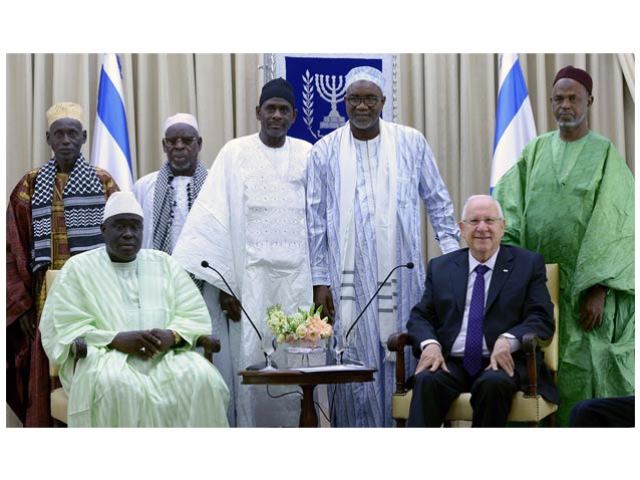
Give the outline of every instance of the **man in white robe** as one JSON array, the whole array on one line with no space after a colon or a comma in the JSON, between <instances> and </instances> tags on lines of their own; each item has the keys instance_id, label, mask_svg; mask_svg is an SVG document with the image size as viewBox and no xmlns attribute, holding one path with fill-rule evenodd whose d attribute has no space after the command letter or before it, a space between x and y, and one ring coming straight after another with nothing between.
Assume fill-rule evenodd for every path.
<instances>
[{"instance_id":1,"label":"man in white robe","mask_svg":"<svg viewBox=\"0 0 640 480\"><path fill-rule=\"evenodd\" d=\"M218 370L192 349L199 336L212 333L207 307L193 282L179 264L164 252L141 249L143 213L131 192L116 192L107 201L101 228L106 246L71 258L62 268L46 301L40 326L43 346L50 360L60 366L60 380L69 397L68 410L68 426L73 427L216 427L228 426L226 415L229 392ZM88 347L87 357L76 362L70 351L71 345L76 337L84 337Z\"/></svg>"},{"instance_id":2,"label":"man in white robe","mask_svg":"<svg viewBox=\"0 0 640 480\"><path fill-rule=\"evenodd\" d=\"M310 153L307 175L307 218L312 279L314 287L314 303L325 305L325 311L334 316L334 329L338 332L348 330L386 276L397 265L413 262L415 269L399 268L392 276L350 334L345 363L356 361L378 369L375 382L342 385L328 395L335 401L332 423L336 426L365 427L392 427L390 400L394 387L394 359L385 347L389 334L405 329L411 308L420 300L425 278L422 250L419 198L423 199L441 250L445 253L459 249L459 232L448 192L439 174L432 152L423 135L414 129L380 120L380 114L384 105L382 72L372 67L357 67L348 72L345 102L349 123L319 140Z\"/></svg>"},{"instance_id":3,"label":"man in white robe","mask_svg":"<svg viewBox=\"0 0 640 480\"><path fill-rule=\"evenodd\" d=\"M199 158L203 142L196 117L187 113L178 113L167 118L164 124L164 137L161 143L167 158L160 170L148 174L136 181L133 187L133 192L141 206L147 220L144 224L143 248L151 248L171 254L184 225L186 218L206 179L208 171ZM228 345L229 328L227 319L219 314L217 289L201 281L197 281L210 313L212 320L213 335L220 339L222 345ZM215 363L230 389L233 390L233 376L231 362L231 351L227 348L222 348L215 358ZM232 394L227 417L231 426L235 426L233 395Z\"/></svg>"},{"instance_id":4,"label":"man in white robe","mask_svg":"<svg viewBox=\"0 0 640 480\"><path fill-rule=\"evenodd\" d=\"M270 306L279 302L286 313L291 314L299 307L307 308L311 303L312 292L306 232L305 201L306 159L311 144L285 135L296 117L295 102L290 84L281 78L265 84L255 114L261 125L260 133L232 140L223 147L213 164L205 184L188 217L173 255L189 272L220 289L220 307L233 321L230 326L230 346L221 345L231 350L233 357L237 426L296 426L299 420L300 395L292 395L276 398L271 397L296 390L291 387L271 387L242 385L238 372L250 365L264 360L258 336L226 285L216 273L201 266L203 259L223 275L262 334L271 335L266 324L266 310ZM283 349L279 347L273 359L281 366L285 362Z\"/></svg>"},{"instance_id":5,"label":"man in white robe","mask_svg":"<svg viewBox=\"0 0 640 480\"><path fill-rule=\"evenodd\" d=\"M192 114L178 113L167 118L164 125L164 136L162 146L167 158L160 170L148 174L136 181L133 188L133 192L141 206L145 216L143 241L142 248L152 248L171 254L179 236L187 216L207 176L207 169L198 158L203 142L196 119Z\"/></svg>"}]
</instances>

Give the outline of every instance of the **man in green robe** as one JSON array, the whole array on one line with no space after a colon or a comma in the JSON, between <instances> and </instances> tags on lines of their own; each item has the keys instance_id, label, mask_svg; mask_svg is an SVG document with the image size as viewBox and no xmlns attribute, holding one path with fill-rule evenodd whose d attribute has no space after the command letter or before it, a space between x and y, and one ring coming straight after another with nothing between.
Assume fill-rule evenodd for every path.
<instances>
[{"instance_id":1,"label":"man in green robe","mask_svg":"<svg viewBox=\"0 0 640 480\"><path fill-rule=\"evenodd\" d=\"M73 427L147 427L228 426L226 412L229 399L229 391L217 369L192 349L198 337L211 333L211 323L207 308L196 286L180 265L164 252L142 249L143 211L131 192L118 192L110 197L105 206L102 230L106 246L72 257L62 268L46 301L40 326L43 346L50 360L60 365L60 380L69 397L68 410L68 426ZM88 355L75 364L69 348L76 337L84 337L88 346Z\"/></svg>"},{"instance_id":2,"label":"man in green robe","mask_svg":"<svg viewBox=\"0 0 640 480\"><path fill-rule=\"evenodd\" d=\"M507 226L503 241L542 253L547 263L558 263L560 267L560 362L558 376L560 403L558 418L560 425L567 425L570 409L579 401L587 398L621 396L634 393L634 338L635 334L634 283L634 179L625 162L610 140L588 130L587 113L593 102L591 77L583 70L569 66L560 70L555 77L551 100L552 109L559 129L537 137L525 147L519 160L499 181L493 194L503 207Z\"/></svg>"}]
</instances>

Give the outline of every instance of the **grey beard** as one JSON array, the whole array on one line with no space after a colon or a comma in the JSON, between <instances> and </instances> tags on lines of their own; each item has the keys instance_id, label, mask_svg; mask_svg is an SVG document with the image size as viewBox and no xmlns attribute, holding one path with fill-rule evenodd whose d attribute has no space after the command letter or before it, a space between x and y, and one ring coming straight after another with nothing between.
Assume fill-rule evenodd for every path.
<instances>
[{"instance_id":1,"label":"grey beard","mask_svg":"<svg viewBox=\"0 0 640 480\"><path fill-rule=\"evenodd\" d=\"M566 129L574 129L578 127L584 122L586 115L586 113L582 115L582 116L571 121L558 121L557 123L559 128Z\"/></svg>"}]
</instances>

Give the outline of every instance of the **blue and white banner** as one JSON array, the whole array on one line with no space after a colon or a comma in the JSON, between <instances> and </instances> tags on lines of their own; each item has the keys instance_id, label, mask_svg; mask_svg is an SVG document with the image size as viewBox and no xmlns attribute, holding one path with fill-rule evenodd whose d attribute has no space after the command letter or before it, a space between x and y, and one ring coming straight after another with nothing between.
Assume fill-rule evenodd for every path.
<instances>
[{"instance_id":1,"label":"blue and white banner","mask_svg":"<svg viewBox=\"0 0 640 480\"><path fill-rule=\"evenodd\" d=\"M279 77L285 78L292 84L296 100L297 118L288 135L314 143L323 136L340 127L348 121L344 103L346 92L345 78L348 71L357 66L372 66L382 71L384 76L384 95L387 99L381 117L392 122L395 116L395 108L394 85L396 62L394 55L356 54L273 54L265 56L265 65L267 80Z\"/></svg>"},{"instance_id":2,"label":"blue and white banner","mask_svg":"<svg viewBox=\"0 0 640 480\"><path fill-rule=\"evenodd\" d=\"M122 191L130 191L133 184L131 158L129 143L128 130L123 91L121 68L117 54L104 54L100 74L98 90L97 110L94 131L91 163L108 171L114 179Z\"/></svg>"},{"instance_id":3,"label":"blue and white banner","mask_svg":"<svg viewBox=\"0 0 640 480\"><path fill-rule=\"evenodd\" d=\"M526 84L517 54L502 54L500 62L498 100L497 100L493 158L490 185L490 193L502 175L508 171L517 161L523 149L537 135L530 101Z\"/></svg>"}]
</instances>

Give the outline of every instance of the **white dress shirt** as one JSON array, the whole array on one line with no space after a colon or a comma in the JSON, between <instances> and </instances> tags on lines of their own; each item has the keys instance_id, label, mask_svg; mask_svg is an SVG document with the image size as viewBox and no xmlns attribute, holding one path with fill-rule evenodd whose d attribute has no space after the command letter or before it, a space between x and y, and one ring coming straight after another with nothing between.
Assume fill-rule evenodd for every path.
<instances>
[{"instance_id":1,"label":"white dress shirt","mask_svg":"<svg viewBox=\"0 0 640 480\"><path fill-rule=\"evenodd\" d=\"M470 306L473 289L477 273L475 272L475 268L482 263L473 257L470 250L468 253L469 259L469 271L465 304L460 332L453 343L450 355L453 356L462 357L464 353ZM484 273L485 287L484 298L485 306L495 264L500 248L486 261L483 264L489 269ZM504 333L501 336L506 338L509 342L511 352L518 350L520 346L520 342L512 334ZM488 357L490 353L483 335L482 348L483 356ZM440 346L440 343L433 339L429 339L420 343L423 350L429 343L436 343Z\"/></svg>"}]
</instances>

